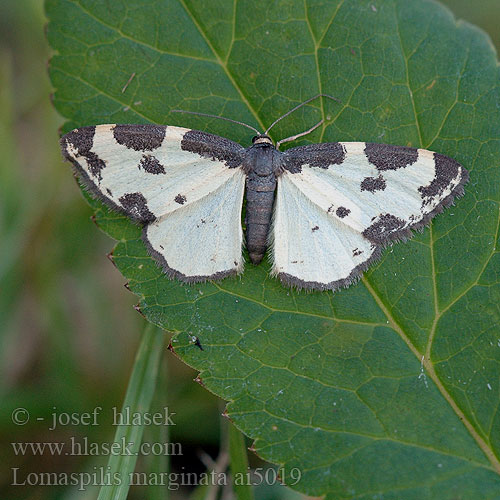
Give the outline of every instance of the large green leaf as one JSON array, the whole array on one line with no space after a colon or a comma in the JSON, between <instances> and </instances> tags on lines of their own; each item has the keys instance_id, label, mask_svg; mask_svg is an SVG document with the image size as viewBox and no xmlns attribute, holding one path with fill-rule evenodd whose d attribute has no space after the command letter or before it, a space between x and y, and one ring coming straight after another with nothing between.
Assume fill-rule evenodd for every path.
<instances>
[{"instance_id":1,"label":"large green leaf","mask_svg":"<svg viewBox=\"0 0 500 500\"><path fill-rule=\"evenodd\" d=\"M65 128L107 122L156 122L200 128L249 144L248 131L218 120L168 113L173 108L196 110L238 119L261 128L301 101L321 91L338 97L343 103L317 102L283 121L272 131L277 139L305 130L325 116L327 124L309 137L311 141L362 140L424 147L454 157L472 172L465 197L410 242L386 249L382 261L357 285L338 293L299 293L284 288L268 274L269 265L248 266L243 277L188 287L166 279L146 252L137 227L93 201L100 227L119 241L112 258L140 299L141 312L152 322L177 334L171 342L178 356L199 371L205 387L229 401L228 414L235 424L254 440L257 454L284 467L283 479L305 493L333 498L475 499L500 498L500 376L500 257L498 252L500 132L499 75L495 52L484 33L455 19L436 2L423 0L283 0L279 1L139 0L47 0L49 42L58 53L51 61L50 73L55 89L54 106L69 120ZM302 476L297 484L290 474L298 467ZM203 351L192 342L193 334L201 340Z\"/></svg>"}]
</instances>

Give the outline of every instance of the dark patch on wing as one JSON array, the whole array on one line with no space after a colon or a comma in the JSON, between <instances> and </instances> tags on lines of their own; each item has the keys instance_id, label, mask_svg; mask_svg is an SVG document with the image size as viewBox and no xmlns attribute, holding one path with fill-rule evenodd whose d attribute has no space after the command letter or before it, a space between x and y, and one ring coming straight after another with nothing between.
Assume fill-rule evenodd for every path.
<instances>
[{"instance_id":1,"label":"dark patch on wing","mask_svg":"<svg viewBox=\"0 0 500 500\"><path fill-rule=\"evenodd\" d=\"M338 207L336 211L336 215L340 218L343 218L347 216L351 211L351 210L345 207L341 206L339 207Z\"/></svg>"},{"instance_id":2,"label":"dark patch on wing","mask_svg":"<svg viewBox=\"0 0 500 500\"><path fill-rule=\"evenodd\" d=\"M364 252L362 251L357 248L355 248L352 253L353 257L361 255Z\"/></svg>"},{"instance_id":3,"label":"dark patch on wing","mask_svg":"<svg viewBox=\"0 0 500 500\"><path fill-rule=\"evenodd\" d=\"M184 134L181 144L181 150L198 154L202 157L220 161L230 168L236 168L241 166L243 159L244 148L240 145L228 139L215 135L195 130L190 130Z\"/></svg>"},{"instance_id":4,"label":"dark patch on wing","mask_svg":"<svg viewBox=\"0 0 500 500\"><path fill-rule=\"evenodd\" d=\"M152 125L148 124L140 125L135 125L125 124L123 125L116 125L113 129L113 135L116 141L129 149L133 149L136 151L152 151L160 147L164 139L166 131L166 126Z\"/></svg>"},{"instance_id":5,"label":"dark patch on wing","mask_svg":"<svg viewBox=\"0 0 500 500\"><path fill-rule=\"evenodd\" d=\"M390 170L395 170L409 166L415 163L418 158L418 150L415 148L382 144L366 143L365 152L369 162L375 166L379 171Z\"/></svg>"},{"instance_id":6,"label":"dark patch on wing","mask_svg":"<svg viewBox=\"0 0 500 500\"><path fill-rule=\"evenodd\" d=\"M322 168L326 169L331 165L339 165L344 161L346 152L342 144L338 143L323 143L297 147L288 150L283 153L283 168L287 170L291 173L298 173L302 171L302 166L307 164L312 167Z\"/></svg>"},{"instance_id":7,"label":"dark patch on wing","mask_svg":"<svg viewBox=\"0 0 500 500\"><path fill-rule=\"evenodd\" d=\"M319 228L320 227L316 225L317 226L315 226L312 228L312 232L314 232L318 230Z\"/></svg>"},{"instance_id":8,"label":"dark patch on wing","mask_svg":"<svg viewBox=\"0 0 500 500\"><path fill-rule=\"evenodd\" d=\"M97 178L99 181L102 179L101 170L106 167L105 161L101 159L93 152L90 152L85 155L86 160L87 159L89 171L92 176Z\"/></svg>"},{"instance_id":9,"label":"dark patch on wing","mask_svg":"<svg viewBox=\"0 0 500 500\"><path fill-rule=\"evenodd\" d=\"M112 191L108 188L106 188L106 193L107 191L108 195L112 197L113 195L112 196Z\"/></svg>"},{"instance_id":10,"label":"dark patch on wing","mask_svg":"<svg viewBox=\"0 0 500 500\"><path fill-rule=\"evenodd\" d=\"M83 127L79 129L76 129L66 134L63 138L68 142L72 144L74 148L76 148L79 155L84 156L89 153L92 148L93 144L93 139L95 135L95 126L90 126L86 127Z\"/></svg>"},{"instance_id":11,"label":"dark patch on wing","mask_svg":"<svg viewBox=\"0 0 500 500\"><path fill-rule=\"evenodd\" d=\"M393 234L403 231L406 225L405 221L391 214L385 214L378 217L378 220L365 229L362 234L371 241L379 243L391 239Z\"/></svg>"},{"instance_id":12,"label":"dark patch on wing","mask_svg":"<svg viewBox=\"0 0 500 500\"><path fill-rule=\"evenodd\" d=\"M175 197L174 201L179 204L183 205L187 200L185 196L180 194L179 194Z\"/></svg>"},{"instance_id":13,"label":"dark patch on wing","mask_svg":"<svg viewBox=\"0 0 500 500\"><path fill-rule=\"evenodd\" d=\"M139 166L141 168L148 173L153 174L165 174L165 168L159 161L155 156L145 154L141 159Z\"/></svg>"},{"instance_id":14,"label":"dark patch on wing","mask_svg":"<svg viewBox=\"0 0 500 500\"><path fill-rule=\"evenodd\" d=\"M74 163L76 161L70 155L67 149L69 142L77 151L78 156L84 157L87 161L90 174L95 177L100 181L102 179L101 170L106 167L106 163L98 155L91 151L93 144L93 140L95 133L95 125L74 130L65 135L61 141L62 145L63 154L65 158Z\"/></svg>"},{"instance_id":15,"label":"dark patch on wing","mask_svg":"<svg viewBox=\"0 0 500 500\"><path fill-rule=\"evenodd\" d=\"M423 199L423 205L430 203L434 197L442 195L444 191L450 184L452 180L457 178L461 165L454 160L446 156L434 152L435 170L435 177L428 186L420 186L418 189Z\"/></svg>"},{"instance_id":16,"label":"dark patch on wing","mask_svg":"<svg viewBox=\"0 0 500 500\"><path fill-rule=\"evenodd\" d=\"M151 222L155 220L155 216L153 214L149 209L145 198L140 192L136 192L134 193L129 193L124 195L119 198L120 203L128 215L134 219L143 222Z\"/></svg>"},{"instance_id":17,"label":"dark patch on wing","mask_svg":"<svg viewBox=\"0 0 500 500\"><path fill-rule=\"evenodd\" d=\"M368 191L372 193L376 191L381 191L385 190L386 186L386 181L380 174L377 178L373 177L366 177L361 183L360 187L362 191Z\"/></svg>"}]
</instances>

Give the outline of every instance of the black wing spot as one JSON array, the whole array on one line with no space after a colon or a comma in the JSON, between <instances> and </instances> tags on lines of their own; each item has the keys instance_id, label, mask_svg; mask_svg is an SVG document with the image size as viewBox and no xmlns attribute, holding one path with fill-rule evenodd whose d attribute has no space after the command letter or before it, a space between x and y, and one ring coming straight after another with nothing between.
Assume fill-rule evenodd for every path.
<instances>
[{"instance_id":1,"label":"black wing spot","mask_svg":"<svg viewBox=\"0 0 500 500\"><path fill-rule=\"evenodd\" d=\"M343 218L347 216L351 211L351 210L345 207L341 206L339 207L338 207L336 211L336 215L340 218Z\"/></svg>"},{"instance_id":2,"label":"black wing spot","mask_svg":"<svg viewBox=\"0 0 500 500\"><path fill-rule=\"evenodd\" d=\"M409 147L380 144L366 143L365 151L368 161L376 167L379 171L390 170L395 170L409 166L415 163L418 159L418 149Z\"/></svg>"},{"instance_id":3,"label":"black wing spot","mask_svg":"<svg viewBox=\"0 0 500 500\"><path fill-rule=\"evenodd\" d=\"M384 191L386 188L386 182L384 178L380 175L377 177L367 177L361 182L360 187L361 191L368 191L372 193L376 191Z\"/></svg>"},{"instance_id":4,"label":"black wing spot","mask_svg":"<svg viewBox=\"0 0 500 500\"><path fill-rule=\"evenodd\" d=\"M76 161L69 154L67 149L69 143L77 150L77 154L87 160L89 172L93 177L97 177L98 181L102 180L101 170L106 167L106 163L98 155L91 151L95 134L95 125L74 130L65 135L63 151L65 157L72 162Z\"/></svg>"},{"instance_id":5,"label":"black wing spot","mask_svg":"<svg viewBox=\"0 0 500 500\"><path fill-rule=\"evenodd\" d=\"M364 252L362 251L357 248L355 248L352 253L353 257L361 255Z\"/></svg>"},{"instance_id":6,"label":"black wing spot","mask_svg":"<svg viewBox=\"0 0 500 500\"><path fill-rule=\"evenodd\" d=\"M164 139L166 131L166 126L150 125L129 125L116 125L113 129L113 135L116 141L129 149L133 149L136 151L151 151L160 147Z\"/></svg>"},{"instance_id":7,"label":"black wing spot","mask_svg":"<svg viewBox=\"0 0 500 500\"><path fill-rule=\"evenodd\" d=\"M95 134L95 126L91 126L73 130L65 135L66 141L72 144L73 147L76 148L79 155L84 156L89 153L93 146L93 141Z\"/></svg>"},{"instance_id":8,"label":"black wing spot","mask_svg":"<svg viewBox=\"0 0 500 500\"><path fill-rule=\"evenodd\" d=\"M108 188L106 188L106 193L107 191L108 195L112 197L113 195L112 196L112 191Z\"/></svg>"},{"instance_id":9,"label":"black wing spot","mask_svg":"<svg viewBox=\"0 0 500 500\"><path fill-rule=\"evenodd\" d=\"M435 177L428 186L420 186L418 189L423 199L423 205L430 203L435 196L441 196L444 190L449 187L451 182L458 177L459 169L461 166L458 162L446 156L434 152L435 170Z\"/></svg>"},{"instance_id":10,"label":"black wing spot","mask_svg":"<svg viewBox=\"0 0 500 500\"><path fill-rule=\"evenodd\" d=\"M317 226L315 226L312 228L312 232L314 232L318 230L319 230L319 226L315 225Z\"/></svg>"},{"instance_id":11,"label":"black wing spot","mask_svg":"<svg viewBox=\"0 0 500 500\"><path fill-rule=\"evenodd\" d=\"M139 166L140 170L141 168L148 173L153 174L165 174L165 168L159 161L155 156L145 154L141 159Z\"/></svg>"},{"instance_id":12,"label":"black wing spot","mask_svg":"<svg viewBox=\"0 0 500 500\"><path fill-rule=\"evenodd\" d=\"M344 161L346 153L345 149L342 144L338 143L324 143L298 147L286 151L283 155L283 168L287 170L291 173L297 173L301 172L303 164L312 167L327 169L331 165L339 165Z\"/></svg>"},{"instance_id":13,"label":"black wing spot","mask_svg":"<svg viewBox=\"0 0 500 500\"><path fill-rule=\"evenodd\" d=\"M89 171L92 176L97 178L99 181L102 180L102 176L101 172L106 166L105 160L100 159L94 152L90 152L85 155L85 157L88 163Z\"/></svg>"},{"instance_id":14,"label":"black wing spot","mask_svg":"<svg viewBox=\"0 0 500 500\"><path fill-rule=\"evenodd\" d=\"M179 204L182 205L187 201L186 197L183 195L179 194L175 197L174 201Z\"/></svg>"},{"instance_id":15,"label":"black wing spot","mask_svg":"<svg viewBox=\"0 0 500 500\"><path fill-rule=\"evenodd\" d=\"M242 162L242 154L243 148L230 140L219 136L195 130L190 130L184 134L181 144L181 150L195 153L202 157L211 159L213 161L220 161L230 168L235 168L241 166Z\"/></svg>"},{"instance_id":16,"label":"black wing spot","mask_svg":"<svg viewBox=\"0 0 500 500\"><path fill-rule=\"evenodd\" d=\"M379 216L378 220L365 229L362 234L371 241L377 242L384 241L390 238L393 234L403 230L406 225L405 221L391 214L385 214Z\"/></svg>"},{"instance_id":17,"label":"black wing spot","mask_svg":"<svg viewBox=\"0 0 500 500\"><path fill-rule=\"evenodd\" d=\"M119 198L120 203L128 215L137 220L144 222L151 222L155 220L155 216L153 214L149 209L145 198L140 192L136 192L134 193L129 193L124 195Z\"/></svg>"}]
</instances>

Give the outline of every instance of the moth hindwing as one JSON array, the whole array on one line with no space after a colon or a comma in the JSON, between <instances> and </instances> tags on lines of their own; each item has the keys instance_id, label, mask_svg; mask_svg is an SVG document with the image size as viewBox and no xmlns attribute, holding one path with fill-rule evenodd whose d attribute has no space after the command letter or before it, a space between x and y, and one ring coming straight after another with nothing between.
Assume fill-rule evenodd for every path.
<instances>
[{"instance_id":1,"label":"moth hindwing","mask_svg":"<svg viewBox=\"0 0 500 500\"><path fill-rule=\"evenodd\" d=\"M421 228L461 194L469 173L456 161L443 155L416 148L357 142L323 143L289 149L283 153L276 149L268 136L258 135L247 149L228 139L207 133L173 126L112 124L78 128L62 137L61 144L64 156L73 164L84 185L97 197L109 206L143 225L143 239L150 253L169 277L189 282L221 279L243 271L241 214L244 195L246 191L246 243L252 263L259 263L271 242L272 272L288 285L321 290L345 287L356 281L364 270L379 257L383 246L393 241L411 237L411 230Z\"/></svg>"}]
</instances>

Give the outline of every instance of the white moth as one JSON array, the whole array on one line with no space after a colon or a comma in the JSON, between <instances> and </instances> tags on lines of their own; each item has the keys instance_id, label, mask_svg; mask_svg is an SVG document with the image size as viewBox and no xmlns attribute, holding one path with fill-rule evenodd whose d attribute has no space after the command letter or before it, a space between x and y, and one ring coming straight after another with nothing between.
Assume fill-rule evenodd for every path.
<instances>
[{"instance_id":1,"label":"white moth","mask_svg":"<svg viewBox=\"0 0 500 500\"><path fill-rule=\"evenodd\" d=\"M144 226L143 239L150 253L169 277L189 282L221 279L243 271L241 212L246 191L246 244L252 263L259 264L269 244L272 255L272 272L284 283L301 288L323 290L349 286L379 257L383 246L395 240L410 238L412 229L421 228L453 201L454 197L462 195L469 173L453 159L425 150L407 147L355 142L324 143L293 148L281 153L266 134L258 134L250 147L244 148L231 140L204 132L172 126L112 124L78 128L62 137L61 143L64 156L72 162L86 187L109 206L127 215Z\"/></svg>"}]
</instances>

